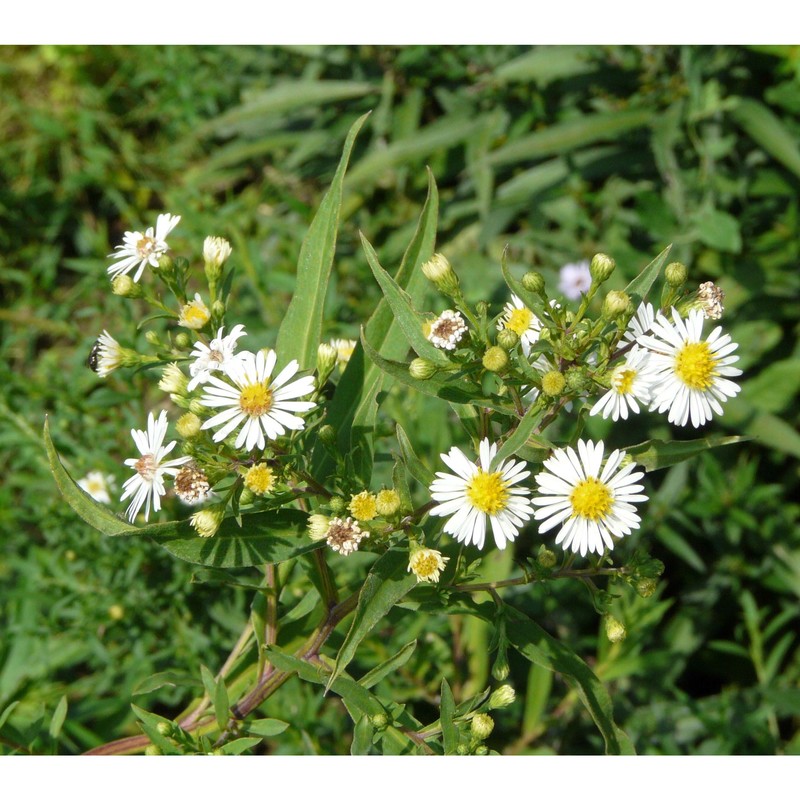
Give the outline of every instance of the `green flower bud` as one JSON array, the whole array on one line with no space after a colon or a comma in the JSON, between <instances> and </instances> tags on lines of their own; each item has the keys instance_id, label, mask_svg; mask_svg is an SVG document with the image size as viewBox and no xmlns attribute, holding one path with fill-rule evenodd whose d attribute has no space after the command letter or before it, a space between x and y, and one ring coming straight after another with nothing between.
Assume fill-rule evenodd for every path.
<instances>
[{"instance_id":1,"label":"green flower bud","mask_svg":"<svg viewBox=\"0 0 800 800\"><path fill-rule=\"evenodd\" d=\"M128 275L119 275L112 280L112 291L114 295L130 298L137 298L142 296L143 290L141 286L137 283Z\"/></svg>"},{"instance_id":2,"label":"green flower bud","mask_svg":"<svg viewBox=\"0 0 800 800\"><path fill-rule=\"evenodd\" d=\"M515 347L519 342L520 338L518 334L509 328L504 328L498 332L497 339L498 345L508 351Z\"/></svg>"},{"instance_id":3,"label":"green flower bud","mask_svg":"<svg viewBox=\"0 0 800 800\"><path fill-rule=\"evenodd\" d=\"M476 305L476 311L479 316L485 316L488 312L489 308L489 304L485 301L479 301Z\"/></svg>"},{"instance_id":4,"label":"green flower bud","mask_svg":"<svg viewBox=\"0 0 800 800\"><path fill-rule=\"evenodd\" d=\"M516 695L514 689L509 685L506 684L499 687L490 695L488 706L491 709L495 709L507 707L514 702Z\"/></svg>"},{"instance_id":5,"label":"green flower bud","mask_svg":"<svg viewBox=\"0 0 800 800\"><path fill-rule=\"evenodd\" d=\"M679 288L686 282L688 275L688 271L685 265L679 262L671 262L665 269L665 275L667 283L674 288Z\"/></svg>"},{"instance_id":6,"label":"green flower bud","mask_svg":"<svg viewBox=\"0 0 800 800\"><path fill-rule=\"evenodd\" d=\"M555 553L548 549L545 545L541 545L536 556L537 563L542 567L547 569L551 569L556 566L557 560Z\"/></svg>"},{"instance_id":7,"label":"green flower bud","mask_svg":"<svg viewBox=\"0 0 800 800\"><path fill-rule=\"evenodd\" d=\"M239 497L239 504L242 506L246 506L250 505L254 502L256 495L255 493L246 487L242 491Z\"/></svg>"},{"instance_id":8,"label":"green flower bud","mask_svg":"<svg viewBox=\"0 0 800 800\"><path fill-rule=\"evenodd\" d=\"M225 505L217 505L197 512L190 517L190 523L200 537L207 538L213 537L217 532L222 522L225 512Z\"/></svg>"},{"instance_id":9,"label":"green flower bud","mask_svg":"<svg viewBox=\"0 0 800 800\"><path fill-rule=\"evenodd\" d=\"M108 613L110 618L115 621L118 621L124 618L125 612L124 607L118 604L114 604L108 608Z\"/></svg>"},{"instance_id":10,"label":"green flower bud","mask_svg":"<svg viewBox=\"0 0 800 800\"><path fill-rule=\"evenodd\" d=\"M190 412L181 416L176 423L176 429L179 435L185 439L191 439L199 435L201 431L202 421L196 414Z\"/></svg>"},{"instance_id":11,"label":"green flower bud","mask_svg":"<svg viewBox=\"0 0 800 800\"><path fill-rule=\"evenodd\" d=\"M556 397L562 394L566 384L565 376L557 370L553 370L546 373L542 378L542 392L546 395L552 397Z\"/></svg>"},{"instance_id":12,"label":"green flower bud","mask_svg":"<svg viewBox=\"0 0 800 800\"><path fill-rule=\"evenodd\" d=\"M317 371L320 384L324 383L330 375L337 363L337 350L331 343L321 343L318 348L317 355Z\"/></svg>"},{"instance_id":13,"label":"green flower bud","mask_svg":"<svg viewBox=\"0 0 800 800\"><path fill-rule=\"evenodd\" d=\"M399 494L393 489L383 489L376 495L376 507L378 515L385 517L390 517L394 515L399 511L401 502Z\"/></svg>"},{"instance_id":14,"label":"green flower bud","mask_svg":"<svg viewBox=\"0 0 800 800\"><path fill-rule=\"evenodd\" d=\"M598 253L592 259L590 266L590 272L593 282L599 284L605 282L611 275L614 271L616 266L614 259L607 255L602 253Z\"/></svg>"},{"instance_id":15,"label":"green flower bud","mask_svg":"<svg viewBox=\"0 0 800 800\"><path fill-rule=\"evenodd\" d=\"M427 380L434 376L438 371L437 366L427 359L421 358L416 358L409 364L409 374L414 378L418 380Z\"/></svg>"},{"instance_id":16,"label":"green flower bud","mask_svg":"<svg viewBox=\"0 0 800 800\"><path fill-rule=\"evenodd\" d=\"M382 713L374 714L370 719L371 723L377 731L383 731L388 727L389 723L389 719L386 714Z\"/></svg>"},{"instance_id":17,"label":"green flower bud","mask_svg":"<svg viewBox=\"0 0 800 800\"><path fill-rule=\"evenodd\" d=\"M477 740L484 740L490 735L494 727L494 723L491 717L487 714L480 713L472 717L470 729L472 734Z\"/></svg>"},{"instance_id":18,"label":"green flower bud","mask_svg":"<svg viewBox=\"0 0 800 800\"><path fill-rule=\"evenodd\" d=\"M192 399L189 404L188 409L191 412L196 415L202 415L208 413L208 408L203 405L199 399Z\"/></svg>"},{"instance_id":19,"label":"green flower bud","mask_svg":"<svg viewBox=\"0 0 800 800\"><path fill-rule=\"evenodd\" d=\"M157 724L157 731L163 736L168 736L172 735L173 731L173 725L166 721L162 721Z\"/></svg>"},{"instance_id":20,"label":"green flower bud","mask_svg":"<svg viewBox=\"0 0 800 800\"><path fill-rule=\"evenodd\" d=\"M161 343L159 333L153 330L148 330L145 334L145 339L150 345L158 347Z\"/></svg>"},{"instance_id":21,"label":"green flower bud","mask_svg":"<svg viewBox=\"0 0 800 800\"><path fill-rule=\"evenodd\" d=\"M622 291L612 290L605 297L602 308L602 316L608 319L615 319L630 312L631 308L631 301L629 295Z\"/></svg>"},{"instance_id":22,"label":"green flower bud","mask_svg":"<svg viewBox=\"0 0 800 800\"><path fill-rule=\"evenodd\" d=\"M321 426L318 432L319 439L325 444L330 446L335 444L337 439L337 434L335 428L328 424Z\"/></svg>"},{"instance_id":23,"label":"green flower bud","mask_svg":"<svg viewBox=\"0 0 800 800\"><path fill-rule=\"evenodd\" d=\"M348 502L346 499L340 496L335 496L330 498L328 505L332 513L337 516L343 514L347 510Z\"/></svg>"},{"instance_id":24,"label":"green flower bud","mask_svg":"<svg viewBox=\"0 0 800 800\"><path fill-rule=\"evenodd\" d=\"M158 268L162 275L169 277L174 273L174 268L175 266L172 258L166 254L162 254L158 260Z\"/></svg>"},{"instance_id":25,"label":"green flower bud","mask_svg":"<svg viewBox=\"0 0 800 800\"><path fill-rule=\"evenodd\" d=\"M532 271L525 274L522 278L522 286L528 291L540 294L544 293L545 281L542 275L537 272Z\"/></svg>"},{"instance_id":26,"label":"green flower bud","mask_svg":"<svg viewBox=\"0 0 800 800\"><path fill-rule=\"evenodd\" d=\"M150 744L145 748L144 753L147 756L158 756L163 754L161 748L154 744Z\"/></svg>"},{"instance_id":27,"label":"green flower bud","mask_svg":"<svg viewBox=\"0 0 800 800\"><path fill-rule=\"evenodd\" d=\"M621 642L626 638L627 632L625 627L621 621L609 614L604 617L605 631L606 635L610 642L615 643Z\"/></svg>"},{"instance_id":28,"label":"green flower bud","mask_svg":"<svg viewBox=\"0 0 800 800\"><path fill-rule=\"evenodd\" d=\"M459 744L456 749L456 753L459 755L469 755L469 749L467 745L463 744Z\"/></svg>"},{"instance_id":29,"label":"green flower bud","mask_svg":"<svg viewBox=\"0 0 800 800\"><path fill-rule=\"evenodd\" d=\"M502 347L496 346L492 346L483 354L482 362L485 369L490 372L497 373L501 373L507 368L509 361L508 355Z\"/></svg>"},{"instance_id":30,"label":"green flower bud","mask_svg":"<svg viewBox=\"0 0 800 800\"><path fill-rule=\"evenodd\" d=\"M193 345L193 341L191 336L187 333L183 332L179 332L175 337L174 341L176 346L180 349L190 349Z\"/></svg>"},{"instance_id":31,"label":"green flower bud","mask_svg":"<svg viewBox=\"0 0 800 800\"><path fill-rule=\"evenodd\" d=\"M217 319L221 319L224 315L226 310L225 303L220 300L215 300L212 305L211 309L211 313L213 317Z\"/></svg>"},{"instance_id":32,"label":"green flower bud","mask_svg":"<svg viewBox=\"0 0 800 800\"><path fill-rule=\"evenodd\" d=\"M657 581L652 578L642 578L637 582L635 587L636 591L641 597L646 599L652 597L656 590L657 586Z\"/></svg>"},{"instance_id":33,"label":"green flower bud","mask_svg":"<svg viewBox=\"0 0 800 800\"><path fill-rule=\"evenodd\" d=\"M438 253L422 265L422 270L425 275L436 287L440 291L449 296L454 296L460 293L459 283L458 278L455 273L446 257Z\"/></svg>"},{"instance_id":34,"label":"green flower bud","mask_svg":"<svg viewBox=\"0 0 800 800\"><path fill-rule=\"evenodd\" d=\"M489 755L489 750L485 745L481 745L475 748L474 754L480 756Z\"/></svg>"},{"instance_id":35,"label":"green flower bud","mask_svg":"<svg viewBox=\"0 0 800 800\"><path fill-rule=\"evenodd\" d=\"M507 679L510 673L505 644L501 642L501 646L499 647L497 656L491 670L493 676L495 680L502 681Z\"/></svg>"},{"instance_id":36,"label":"green flower bud","mask_svg":"<svg viewBox=\"0 0 800 800\"><path fill-rule=\"evenodd\" d=\"M566 371L565 379L566 385L570 391L579 393L587 389L591 386L591 380L588 376L584 368L580 367L571 367Z\"/></svg>"}]
</instances>

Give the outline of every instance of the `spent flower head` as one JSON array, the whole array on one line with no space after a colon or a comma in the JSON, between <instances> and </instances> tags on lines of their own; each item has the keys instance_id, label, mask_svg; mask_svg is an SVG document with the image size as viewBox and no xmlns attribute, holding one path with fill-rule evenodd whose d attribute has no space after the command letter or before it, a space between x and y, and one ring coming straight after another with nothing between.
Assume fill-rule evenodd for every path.
<instances>
[{"instance_id":1,"label":"spent flower head","mask_svg":"<svg viewBox=\"0 0 800 800\"><path fill-rule=\"evenodd\" d=\"M454 350L467 330L466 324L459 311L447 309L432 323L427 338L437 348L448 350Z\"/></svg>"},{"instance_id":2,"label":"spent flower head","mask_svg":"<svg viewBox=\"0 0 800 800\"><path fill-rule=\"evenodd\" d=\"M361 541L365 538L369 538L369 532L361 530L357 522L350 517L345 519L334 517L329 522L326 533L327 544L332 550L346 557L357 550Z\"/></svg>"}]
</instances>

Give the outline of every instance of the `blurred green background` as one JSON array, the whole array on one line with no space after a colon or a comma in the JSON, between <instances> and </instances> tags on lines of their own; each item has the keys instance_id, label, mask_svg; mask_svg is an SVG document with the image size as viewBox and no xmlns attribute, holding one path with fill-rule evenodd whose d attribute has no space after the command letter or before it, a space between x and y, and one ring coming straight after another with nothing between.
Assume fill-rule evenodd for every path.
<instances>
[{"instance_id":1,"label":"blurred green background","mask_svg":"<svg viewBox=\"0 0 800 800\"><path fill-rule=\"evenodd\" d=\"M247 325L253 345L271 344L291 293L299 244L337 162L348 126L367 109L373 112L359 138L345 185L345 203L326 324L328 335L354 337L379 297L357 239L362 230L391 270L397 265L425 198L428 165L441 189L439 247L456 267L469 299L507 300L497 264L506 244L515 270L541 269L554 289L560 266L603 251L619 263L611 288L620 288L668 244L690 270L690 282L716 281L727 294L723 326L740 345L743 390L710 429L754 438L648 477L651 498L637 544L667 564L658 595L648 600L623 591L615 609L630 631L624 643L609 646L588 595L575 586L521 587L513 600L591 663L612 692L618 723L642 753L800 753L800 532L798 528L798 411L800 47L465 46L453 47L58 47L0 47L0 386L0 752L76 752L137 730L129 705L134 687L150 674L169 669L199 687L198 660L216 670L248 617L248 593L202 581L151 541L102 538L64 507L50 475L40 437L48 413L55 442L76 478L95 468L124 479L130 431L161 398L152 375L115 372L104 382L84 365L94 339L105 328L124 344L135 344L136 305L110 295L105 260L126 230L144 230L164 210L184 218L169 240L175 252L198 257L206 234L230 239L237 273L233 317ZM559 678L511 660L517 702L499 715L489 744L503 753L600 752L599 736ZM469 621L456 638L447 618L393 616L395 641L420 638L414 661L384 689L397 699L434 714L443 669L458 694L488 682L490 632ZM277 752L348 752L351 725L338 700L295 680L271 700L270 714L294 723L270 748ZM450 443L448 409L395 391L386 399L383 450L392 449L390 416L402 422L420 452L436 455ZM169 716L191 697L192 685L132 698ZM620 446L646 438L642 422L615 428L594 420L590 432ZM395 650L380 638L359 656L364 670ZM691 438L696 434L653 421L656 437ZM49 724L64 695L69 709L63 726ZM510 564L493 555L485 568L498 574ZM539 547L535 531L520 539L521 548Z\"/></svg>"}]
</instances>

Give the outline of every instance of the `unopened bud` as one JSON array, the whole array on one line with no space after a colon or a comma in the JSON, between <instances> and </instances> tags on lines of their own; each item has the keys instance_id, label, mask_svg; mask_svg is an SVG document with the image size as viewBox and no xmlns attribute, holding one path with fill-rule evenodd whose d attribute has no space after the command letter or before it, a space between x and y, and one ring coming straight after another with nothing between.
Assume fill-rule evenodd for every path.
<instances>
[{"instance_id":1,"label":"unopened bud","mask_svg":"<svg viewBox=\"0 0 800 800\"><path fill-rule=\"evenodd\" d=\"M113 621L118 621L124 618L125 612L124 607L118 604L114 604L108 608L108 612L109 616Z\"/></svg>"},{"instance_id":2,"label":"unopened bud","mask_svg":"<svg viewBox=\"0 0 800 800\"><path fill-rule=\"evenodd\" d=\"M459 292L459 281L452 267L446 257L438 253L422 265L422 270L425 275L436 287L440 291L449 296L456 296Z\"/></svg>"},{"instance_id":3,"label":"unopened bud","mask_svg":"<svg viewBox=\"0 0 800 800\"><path fill-rule=\"evenodd\" d=\"M520 337L516 332L508 328L504 328L498 332L497 339L498 345L509 352L512 349L519 343Z\"/></svg>"},{"instance_id":4,"label":"unopened bud","mask_svg":"<svg viewBox=\"0 0 800 800\"><path fill-rule=\"evenodd\" d=\"M208 236L204 241L203 253L206 277L210 283L216 283L219 279L221 275L223 266L229 257L232 251L230 243L225 239L220 237Z\"/></svg>"},{"instance_id":5,"label":"unopened bud","mask_svg":"<svg viewBox=\"0 0 800 800\"><path fill-rule=\"evenodd\" d=\"M225 509L224 505L221 505L201 510L197 512L190 517L190 523L200 537L207 538L213 537L217 532L221 524L224 517Z\"/></svg>"},{"instance_id":6,"label":"unopened bud","mask_svg":"<svg viewBox=\"0 0 800 800\"><path fill-rule=\"evenodd\" d=\"M389 719L385 713L379 713L372 716L370 720L374 728L378 731L382 731L387 728L389 723Z\"/></svg>"},{"instance_id":7,"label":"unopened bud","mask_svg":"<svg viewBox=\"0 0 800 800\"><path fill-rule=\"evenodd\" d=\"M185 394L188 383L188 379L181 370L177 363L172 363L165 366L162 372L162 376L158 386L164 393L181 395Z\"/></svg>"},{"instance_id":8,"label":"unopened bud","mask_svg":"<svg viewBox=\"0 0 800 800\"><path fill-rule=\"evenodd\" d=\"M492 346L484 354L482 360L484 368L490 372L497 373L501 373L507 368L509 361L507 352L501 347L497 346Z\"/></svg>"},{"instance_id":9,"label":"unopened bud","mask_svg":"<svg viewBox=\"0 0 800 800\"><path fill-rule=\"evenodd\" d=\"M543 276L537 272L532 271L525 274L522 278L522 286L528 291L539 294L543 293L545 286L545 281Z\"/></svg>"},{"instance_id":10,"label":"unopened bud","mask_svg":"<svg viewBox=\"0 0 800 800\"><path fill-rule=\"evenodd\" d=\"M163 736L170 736L173 732L173 728L172 724L166 721L162 721L157 724L157 732Z\"/></svg>"},{"instance_id":11,"label":"unopened bud","mask_svg":"<svg viewBox=\"0 0 800 800\"><path fill-rule=\"evenodd\" d=\"M174 263L171 257L166 254L162 254L158 260L158 268L161 274L166 277L169 277L174 274Z\"/></svg>"},{"instance_id":12,"label":"unopened bud","mask_svg":"<svg viewBox=\"0 0 800 800\"><path fill-rule=\"evenodd\" d=\"M317 369L320 384L327 380L337 363L337 357L338 353L336 348L331 343L321 343L318 348L317 355Z\"/></svg>"},{"instance_id":13,"label":"unopened bud","mask_svg":"<svg viewBox=\"0 0 800 800\"><path fill-rule=\"evenodd\" d=\"M489 749L485 745L481 745L476 747L474 753L475 755L480 756L489 755Z\"/></svg>"},{"instance_id":14,"label":"unopened bud","mask_svg":"<svg viewBox=\"0 0 800 800\"><path fill-rule=\"evenodd\" d=\"M153 346L160 346L161 342L159 332L152 330L148 330L145 334L145 339L148 343Z\"/></svg>"},{"instance_id":15,"label":"unopened bud","mask_svg":"<svg viewBox=\"0 0 800 800\"><path fill-rule=\"evenodd\" d=\"M340 496L335 496L330 498L328 505L332 513L337 516L342 514L346 511L348 504L347 500Z\"/></svg>"},{"instance_id":16,"label":"unopened bud","mask_svg":"<svg viewBox=\"0 0 800 800\"><path fill-rule=\"evenodd\" d=\"M490 735L494 727L494 722L488 714L484 714L480 713L472 717L470 729L472 734L477 740L484 740Z\"/></svg>"},{"instance_id":17,"label":"unopened bud","mask_svg":"<svg viewBox=\"0 0 800 800\"><path fill-rule=\"evenodd\" d=\"M190 412L181 416L176 423L176 428L178 435L185 439L190 439L198 436L201 430L202 420L195 414Z\"/></svg>"},{"instance_id":18,"label":"unopened bud","mask_svg":"<svg viewBox=\"0 0 800 800\"><path fill-rule=\"evenodd\" d=\"M179 332L175 337L174 341L177 348L181 349L189 349L193 345L192 339L190 335L184 332Z\"/></svg>"},{"instance_id":19,"label":"unopened bud","mask_svg":"<svg viewBox=\"0 0 800 800\"><path fill-rule=\"evenodd\" d=\"M320 427L318 434L320 440L327 445L334 445L336 442L337 436L335 428L328 424L327 424Z\"/></svg>"},{"instance_id":20,"label":"unopened bud","mask_svg":"<svg viewBox=\"0 0 800 800\"><path fill-rule=\"evenodd\" d=\"M416 358L409 364L409 373L411 377L420 380L427 380L434 376L438 371L437 366L427 359L421 358Z\"/></svg>"},{"instance_id":21,"label":"unopened bud","mask_svg":"<svg viewBox=\"0 0 800 800\"><path fill-rule=\"evenodd\" d=\"M255 500L256 496L251 490L244 486L239 497L239 502L240 506L247 506L252 504Z\"/></svg>"},{"instance_id":22,"label":"unopened bud","mask_svg":"<svg viewBox=\"0 0 800 800\"><path fill-rule=\"evenodd\" d=\"M476 311L479 317L485 316L488 312L489 308L489 304L485 301L481 300L476 305Z\"/></svg>"},{"instance_id":23,"label":"unopened bud","mask_svg":"<svg viewBox=\"0 0 800 800\"><path fill-rule=\"evenodd\" d=\"M197 398L190 400L188 408L189 411L196 415L200 415L204 414L208 412L208 408Z\"/></svg>"},{"instance_id":24,"label":"unopened bud","mask_svg":"<svg viewBox=\"0 0 800 800\"><path fill-rule=\"evenodd\" d=\"M612 290L606 296L603 303L602 312L603 316L609 319L615 319L629 312L631 308L631 301L629 295L622 291Z\"/></svg>"},{"instance_id":25,"label":"unopened bud","mask_svg":"<svg viewBox=\"0 0 800 800\"><path fill-rule=\"evenodd\" d=\"M604 618L605 629L606 635L610 642L615 643L621 642L626 638L627 632L625 627L621 621L611 615L606 615Z\"/></svg>"},{"instance_id":26,"label":"unopened bud","mask_svg":"<svg viewBox=\"0 0 800 800\"><path fill-rule=\"evenodd\" d=\"M492 667L491 673L495 680L502 681L507 679L510 673L510 668L508 662L505 643L501 643L498 652L498 654Z\"/></svg>"},{"instance_id":27,"label":"unopened bud","mask_svg":"<svg viewBox=\"0 0 800 800\"><path fill-rule=\"evenodd\" d=\"M556 397L562 394L566 384L566 380L563 374L556 370L551 370L542 376L542 392L546 395L552 397Z\"/></svg>"},{"instance_id":28,"label":"unopened bud","mask_svg":"<svg viewBox=\"0 0 800 800\"><path fill-rule=\"evenodd\" d=\"M464 744L459 744L456 749L456 753L459 755L469 755L469 747Z\"/></svg>"},{"instance_id":29,"label":"unopened bud","mask_svg":"<svg viewBox=\"0 0 800 800\"><path fill-rule=\"evenodd\" d=\"M679 288L686 282L688 275L688 271L685 265L679 262L671 262L665 269L665 277L668 284L675 288Z\"/></svg>"},{"instance_id":30,"label":"unopened bud","mask_svg":"<svg viewBox=\"0 0 800 800\"><path fill-rule=\"evenodd\" d=\"M221 319L225 315L226 307L223 301L218 299L213 302L211 309L211 313L213 317L217 319Z\"/></svg>"},{"instance_id":31,"label":"unopened bud","mask_svg":"<svg viewBox=\"0 0 800 800\"><path fill-rule=\"evenodd\" d=\"M548 569L552 569L557 564L557 558L554 552L548 549L545 545L541 545L538 551L536 558L537 563L542 567Z\"/></svg>"},{"instance_id":32,"label":"unopened bud","mask_svg":"<svg viewBox=\"0 0 800 800\"><path fill-rule=\"evenodd\" d=\"M143 292L142 288L138 283L134 282L129 275L120 275L112 280L112 291L114 295L130 298L137 298L142 296Z\"/></svg>"},{"instance_id":33,"label":"unopened bud","mask_svg":"<svg viewBox=\"0 0 800 800\"><path fill-rule=\"evenodd\" d=\"M323 539L327 536L330 520L327 516L320 514L313 514L308 517L307 524L307 529L309 537L314 541L319 541Z\"/></svg>"},{"instance_id":34,"label":"unopened bud","mask_svg":"<svg viewBox=\"0 0 800 800\"><path fill-rule=\"evenodd\" d=\"M161 748L154 744L150 744L145 748L144 753L147 756L159 756L163 754Z\"/></svg>"},{"instance_id":35,"label":"unopened bud","mask_svg":"<svg viewBox=\"0 0 800 800\"><path fill-rule=\"evenodd\" d=\"M578 393L583 391L589 388L592 382L582 367L570 367L565 374L565 379L566 385L570 391Z\"/></svg>"},{"instance_id":36,"label":"unopened bud","mask_svg":"<svg viewBox=\"0 0 800 800\"><path fill-rule=\"evenodd\" d=\"M614 271L616 266L614 259L607 255L602 253L598 253L592 259L590 265L590 272L593 282L599 284L605 282L611 275Z\"/></svg>"},{"instance_id":37,"label":"unopened bud","mask_svg":"<svg viewBox=\"0 0 800 800\"><path fill-rule=\"evenodd\" d=\"M396 490L390 489L385 489L378 492L376 499L376 507L378 515L385 517L391 517L399 511L400 507L400 497Z\"/></svg>"},{"instance_id":38,"label":"unopened bud","mask_svg":"<svg viewBox=\"0 0 800 800\"><path fill-rule=\"evenodd\" d=\"M516 696L515 691L510 685L506 684L497 688L490 696L488 706L491 709L495 709L507 707L513 703Z\"/></svg>"},{"instance_id":39,"label":"unopened bud","mask_svg":"<svg viewBox=\"0 0 800 800\"><path fill-rule=\"evenodd\" d=\"M636 591L641 597L646 599L652 597L656 590L657 586L657 581L652 578L642 578L637 582L635 587Z\"/></svg>"}]
</instances>

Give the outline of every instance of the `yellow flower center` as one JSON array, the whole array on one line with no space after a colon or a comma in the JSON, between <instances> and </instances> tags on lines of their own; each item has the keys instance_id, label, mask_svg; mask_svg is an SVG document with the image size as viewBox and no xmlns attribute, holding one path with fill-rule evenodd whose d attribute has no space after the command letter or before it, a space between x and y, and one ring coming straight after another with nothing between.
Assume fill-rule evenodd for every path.
<instances>
[{"instance_id":1,"label":"yellow flower center","mask_svg":"<svg viewBox=\"0 0 800 800\"><path fill-rule=\"evenodd\" d=\"M272 488L275 482L274 473L265 463L259 463L250 468L245 477L245 486L255 494L260 495L268 493Z\"/></svg>"},{"instance_id":2,"label":"yellow flower center","mask_svg":"<svg viewBox=\"0 0 800 800\"><path fill-rule=\"evenodd\" d=\"M472 506L489 515L493 515L504 509L508 503L509 495L506 483L502 479L502 472L489 473L479 470L477 474L470 479L466 487L466 496Z\"/></svg>"},{"instance_id":3,"label":"yellow flower center","mask_svg":"<svg viewBox=\"0 0 800 800\"><path fill-rule=\"evenodd\" d=\"M363 521L368 521L374 519L377 514L377 504L375 496L366 490L356 495L352 496L349 506L349 511L356 520Z\"/></svg>"},{"instance_id":4,"label":"yellow flower center","mask_svg":"<svg viewBox=\"0 0 800 800\"><path fill-rule=\"evenodd\" d=\"M209 312L206 308L190 303L183 308L181 314L180 324L191 329L196 330L200 329L207 323L210 318Z\"/></svg>"},{"instance_id":5,"label":"yellow flower center","mask_svg":"<svg viewBox=\"0 0 800 800\"><path fill-rule=\"evenodd\" d=\"M273 393L265 383L255 383L244 387L241 391L239 399L239 404L242 411L246 414L252 417L259 417L264 415L272 408L273 402Z\"/></svg>"},{"instance_id":6,"label":"yellow flower center","mask_svg":"<svg viewBox=\"0 0 800 800\"><path fill-rule=\"evenodd\" d=\"M411 570L417 577L423 580L427 580L434 576L438 576L440 569L440 556L435 552L428 549L423 551L419 551L411 558Z\"/></svg>"},{"instance_id":7,"label":"yellow flower center","mask_svg":"<svg viewBox=\"0 0 800 800\"><path fill-rule=\"evenodd\" d=\"M631 393L633 383L637 374L637 371L632 369L623 369L618 371L614 377L614 387L619 394L627 394Z\"/></svg>"},{"instance_id":8,"label":"yellow flower center","mask_svg":"<svg viewBox=\"0 0 800 800\"><path fill-rule=\"evenodd\" d=\"M611 493L604 483L592 476L581 481L573 490L570 496L570 501L575 515L594 521L605 517L611 508L613 500Z\"/></svg>"},{"instance_id":9,"label":"yellow flower center","mask_svg":"<svg viewBox=\"0 0 800 800\"><path fill-rule=\"evenodd\" d=\"M521 337L528 329L534 317L533 312L526 308L516 308L509 312L508 316L505 322L505 327L514 332Z\"/></svg>"},{"instance_id":10,"label":"yellow flower center","mask_svg":"<svg viewBox=\"0 0 800 800\"><path fill-rule=\"evenodd\" d=\"M710 387L716 374L715 370L716 360L706 342L686 343L677 356L675 366L675 374L691 389L703 391Z\"/></svg>"}]
</instances>

